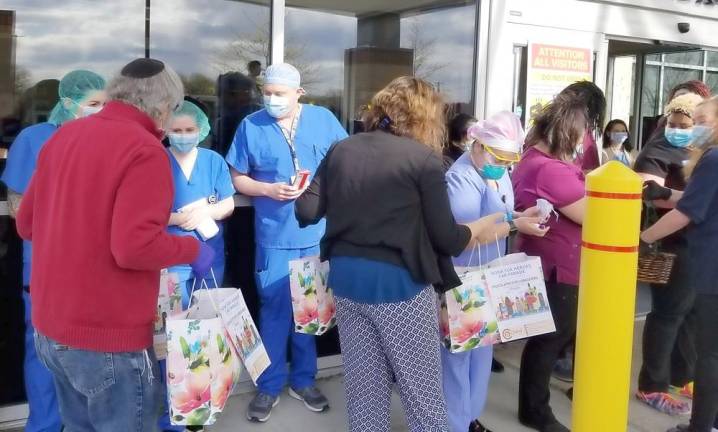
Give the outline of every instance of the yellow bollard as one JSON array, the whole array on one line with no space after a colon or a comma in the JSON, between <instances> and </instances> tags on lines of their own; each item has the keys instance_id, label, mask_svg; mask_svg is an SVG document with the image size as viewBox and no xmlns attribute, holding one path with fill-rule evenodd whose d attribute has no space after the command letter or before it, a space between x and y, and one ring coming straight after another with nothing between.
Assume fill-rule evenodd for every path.
<instances>
[{"instance_id":1,"label":"yellow bollard","mask_svg":"<svg viewBox=\"0 0 718 432\"><path fill-rule=\"evenodd\" d=\"M583 225L578 315L573 413L573 432L623 432L627 431L631 370L632 346L634 326L638 247L639 243L642 181L639 176L619 162L612 161L589 174L586 181L587 205Z\"/></svg>"}]
</instances>

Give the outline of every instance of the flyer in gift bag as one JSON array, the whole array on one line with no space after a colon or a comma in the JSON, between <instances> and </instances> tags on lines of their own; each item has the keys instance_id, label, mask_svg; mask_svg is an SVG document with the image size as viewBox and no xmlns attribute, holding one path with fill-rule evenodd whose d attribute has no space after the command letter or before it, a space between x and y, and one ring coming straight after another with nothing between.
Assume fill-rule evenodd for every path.
<instances>
[{"instance_id":1,"label":"flyer in gift bag","mask_svg":"<svg viewBox=\"0 0 718 432\"><path fill-rule=\"evenodd\" d=\"M506 342L552 332L556 330L549 304L547 298L546 288L540 258L536 257L529 257L524 254L512 254L494 261L485 269L485 276L498 325L501 341Z\"/></svg>"},{"instance_id":2,"label":"flyer in gift bag","mask_svg":"<svg viewBox=\"0 0 718 432\"><path fill-rule=\"evenodd\" d=\"M446 347L453 353L468 351L478 347L492 345L500 342L497 322L493 309L485 280L483 276L483 268L456 268L463 284L451 290L442 295L440 299L440 326L442 339Z\"/></svg>"},{"instance_id":3,"label":"flyer in gift bag","mask_svg":"<svg viewBox=\"0 0 718 432\"><path fill-rule=\"evenodd\" d=\"M334 295L328 284L329 262L320 262L319 257L315 256L289 261L290 290L291 290L293 313L296 332L314 335L321 335L325 333L335 325L336 308Z\"/></svg>"},{"instance_id":4,"label":"flyer in gift bag","mask_svg":"<svg viewBox=\"0 0 718 432\"><path fill-rule=\"evenodd\" d=\"M171 423L175 425L210 425L216 422L241 374L241 361L234 352L227 331L214 308L204 307L201 302L178 316L167 319L167 390L169 398Z\"/></svg>"},{"instance_id":5,"label":"flyer in gift bag","mask_svg":"<svg viewBox=\"0 0 718 432\"><path fill-rule=\"evenodd\" d=\"M154 322L153 337L153 342L154 348L157 358L161 360L166 358L167 351L166 334L166 322L169 317L175 316L182 312L181 296L181 290L179 282L179 276L175 273L169 273L166 269L162 269L160 277L160 284L156 314Z\"/></svg>"},{"instance_id":6,"label":"flyer in gift bag","mask_svg":"<svg viewBox=\"0 0 718 432\"><path fill-rule=\"evenodd\" d=\"M253 320L240 290L232 288L223 288L215 291L224 291L220 296L218 305L221 317L230 336L230 340L236 352L241 358L248 373L255 384L260 375L270 366L271 362L264 346L258 330Z\"/></svg>"}]
</instances>

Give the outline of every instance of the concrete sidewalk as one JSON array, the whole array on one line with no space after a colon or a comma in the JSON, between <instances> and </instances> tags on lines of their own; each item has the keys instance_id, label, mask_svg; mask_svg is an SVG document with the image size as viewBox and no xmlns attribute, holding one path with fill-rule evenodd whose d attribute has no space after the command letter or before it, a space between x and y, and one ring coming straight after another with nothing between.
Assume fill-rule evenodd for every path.
<instances>
[{"instance_id":1,"label":"concrete sidewalk","mask_svg":"<svg viewBox=\"0 0 718 432\"><path fill-rule=\"evenodd\" d=\"M292 399L285 393L268 423L264 424L249 423L245 418L246 406L252 396L251 394L238 395L232 398L221 418L215 426L207 429L212 432L281 432L292 431L315 432L335 432L346 431L345 402L341 368L336 368L336 375L321 380L317 383L332 403L332 409L326 413L318 414L307 411L300 402ZM506 372L492 375L488 404L482 422L494 432L531 432L517 422L516 415L520 356L523 344L519 343L497 346L496 355L506 366ZM634 397L636 378L641 362L641 339L643 323L639 320L636 324L634 344L632 391L630 398L630 417L627 432L663 432L681 422L686 422L687 418L672 418L662 414L636 401ZM565 384L555 380L552 384L552 406L558 418L570 428L571 403L562 392L569 387ZM392 431L407 431L401 403L397 395L393 396ZM600 416L601 412L597 410L596 415Z\"/></svg>"}]
</instances>

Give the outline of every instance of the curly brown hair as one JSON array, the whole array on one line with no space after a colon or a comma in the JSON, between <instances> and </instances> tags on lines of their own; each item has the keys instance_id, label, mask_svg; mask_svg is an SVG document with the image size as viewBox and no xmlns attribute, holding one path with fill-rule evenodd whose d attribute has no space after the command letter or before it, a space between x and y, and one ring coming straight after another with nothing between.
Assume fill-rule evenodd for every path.
<instances>
[{"instance_id":1,"label":"curly brown hair","mask_svg":"<svg viewBox=\"0 0 718 432\"><path fill-rule=\"evenodd\" d=\"M557 95L552 101L543 107L538 116L533 119L533 125L528 134L525 142L527 147L533 146L543 142L548 148L552 156L558 159L567 160L571 159L578 144L584 138L585 132L588 127L588 117L586 105L577 95L567 93Z\"/></svg>"},{"instance_id":2,"label":"curly brown hair","mask_svg":"<svg viewBox=\"0 0 718 432\"><path fill-rule=\"evenodd\" d=\"M446 134L445 117L445 105L442 97L431 84L419 78L408 76L404 76L395 79L373 97L371 104L365 113L363 119L367 132L381 129L393 134L413 139L441 153Z\"/></svg>"}]
</instances>

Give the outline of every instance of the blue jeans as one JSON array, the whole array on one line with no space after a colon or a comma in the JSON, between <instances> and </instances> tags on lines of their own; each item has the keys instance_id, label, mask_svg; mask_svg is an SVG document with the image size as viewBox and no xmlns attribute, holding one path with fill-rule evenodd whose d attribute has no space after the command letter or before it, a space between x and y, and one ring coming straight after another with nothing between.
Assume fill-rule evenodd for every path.
<instances>
[{"instance_id":1,"label":"blue jeans","mask_svg":"<svg viewBox=\"0 0 718 432\"><path fill-rule=\"evenodd\" d=\"M256 256L256 278L260 301L260 320L259 331L272 364L258 379L258 388L260 392L277 397L288 382L294 388L300 389L314 385L317 368L317 360L315 336L294 332L294 326L291 294L289 284L289 261L319 254L319 246L305 249L265 249L258 245ZM287 367L287 352L291 345L291 374Z\"/></svg>"},{"instance_id":2,"label":"blue jeans","mask_svg":"<svg viewBox=\"0 0 718 432\"><path fill-rule=\"evenodd\" d=\"M25 323L26 327L25 339L24 374L25 387L29 408L29 416L25 428L25 432L58 432L62 430L62 424L60 416L53 377L37 356L34 341L34 329L31 319L31 312L32 308L30 294L24 290L23 297L25 308Z\"/></svg>"},{"instance_id":3,"label":"blue jeans","mask_svg":"<svg viewBox=\"0 0 718 432\"><path fill-rule=\"evenodd\" d=\"M53 375L59 403L60 412L67 432L148 432L156 430L162 404L162 385L156 359L152 350L133 352L113 353L79 350L58 343L37 332L35 332L35 343L38 356Z\"/></svg>"}]
</instances>

